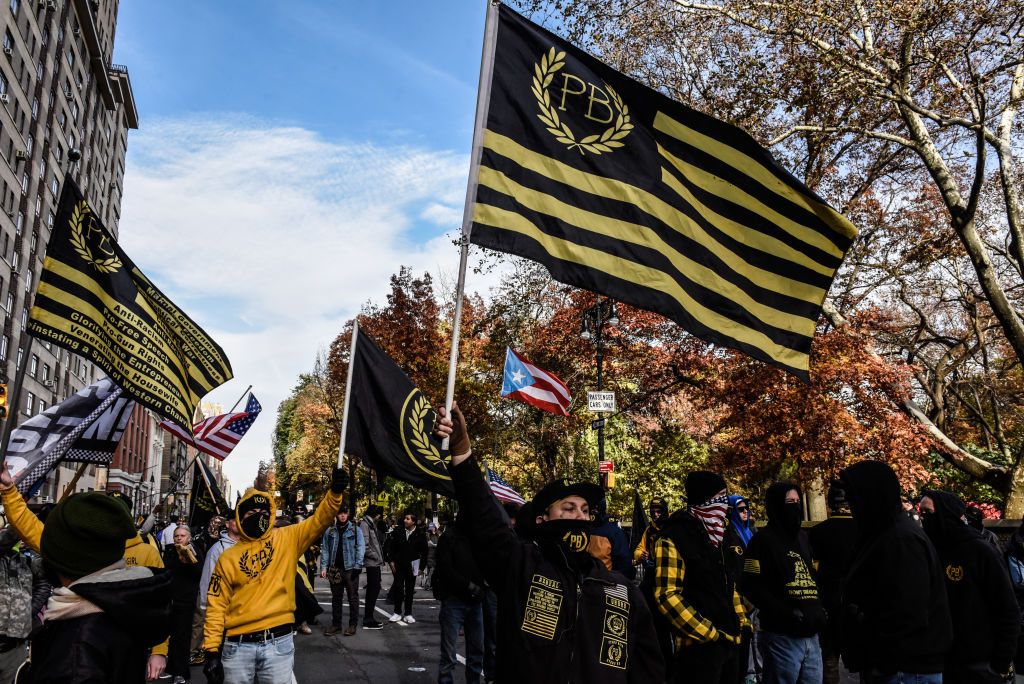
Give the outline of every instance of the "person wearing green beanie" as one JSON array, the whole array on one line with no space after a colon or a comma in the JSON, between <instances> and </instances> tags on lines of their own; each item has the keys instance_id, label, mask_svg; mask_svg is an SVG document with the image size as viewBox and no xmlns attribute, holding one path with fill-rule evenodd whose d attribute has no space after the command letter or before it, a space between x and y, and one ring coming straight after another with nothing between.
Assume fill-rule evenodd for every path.
<instances>
[{"instance_id":1,"label":"person wearing green beanie","mask_svg":"<svg viewBox=\"0 0 1024 684\"><path fill-rule=\"evenodd\" d=\"M152 648L166 639L169 633L171 575L140 566L127 567L124 560L125 542L137 535L127 507L115 499L98 492L73 494L57 504L49 514L37 539L46 572L55 588L48 602L43 626L32 635L29 672L18 676L33 684L96 681L141 684L158 676L165 667L165 656L150 653ZM22 500L6 468L0 462L0 494L6 506Z\"/></svg>"}]
</instances>

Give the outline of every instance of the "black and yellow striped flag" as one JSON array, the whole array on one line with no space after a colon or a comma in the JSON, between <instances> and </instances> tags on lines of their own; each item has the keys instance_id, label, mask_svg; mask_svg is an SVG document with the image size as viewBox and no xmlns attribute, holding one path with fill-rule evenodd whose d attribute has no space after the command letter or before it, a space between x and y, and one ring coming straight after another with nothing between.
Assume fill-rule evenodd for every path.
<instances>
[{"instance_id":1,"label":"black and yellow striped flag","mask_svg":"<svg viewBox=\"0 0 1024 684\"><path fill-rule=\"evenodd\" d=\"M661 313L704 340L731 347L809 379L809 353L821 305L857 229L787 171L743 130L691 109L623 75L501 5L471 232L472 243L542 262L557 280L611 296L628 304Z\"/></svg>"},{"instance_id":2,"label":"black and yellow striped flag","mask_svg":"<svg viewBox=\"0 0 1024 684\"><path fill-rule=\"evenodd\" d=\"M28 326L29 333L91 360L130 396L191 433L194 412L203 395L232 378L231 366L221 347L147 279L121 249L93 211L70 176L65 182Z\"/></svg>"}]
</instances>

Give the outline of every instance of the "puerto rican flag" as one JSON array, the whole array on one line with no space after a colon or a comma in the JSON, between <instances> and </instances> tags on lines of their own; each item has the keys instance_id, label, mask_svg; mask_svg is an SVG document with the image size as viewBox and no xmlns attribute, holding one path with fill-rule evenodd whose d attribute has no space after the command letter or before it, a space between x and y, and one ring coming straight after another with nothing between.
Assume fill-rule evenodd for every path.
<instances>
[{"instance_id":1,"label":"puerto rican flag","mask_svg":"<svg viewBox=\"0 0 1024 684\"><path fill-rule=\"evenodd\" d=\"M501 396L520 401L545 411L568 417L572 399L568 389L564 383L554 375L535 366L508 346L504 370L504 376Z\"/></svg>"}]
</instances>

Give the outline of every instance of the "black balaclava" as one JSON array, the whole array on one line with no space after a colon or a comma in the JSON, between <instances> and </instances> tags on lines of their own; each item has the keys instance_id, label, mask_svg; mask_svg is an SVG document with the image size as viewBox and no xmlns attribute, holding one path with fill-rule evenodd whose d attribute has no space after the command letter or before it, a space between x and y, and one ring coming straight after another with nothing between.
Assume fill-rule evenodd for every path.
<instances>
[{"instance_id":1,"label":"black balaclava","mask_svg":"<svg viewBox=\"0 0 1024 684\"><path fill-rule=\"evenodd\" d=\"M934 502L935 512L922 514L922 524L927 535L938 550L954 545L972 535L972 531L963 519L966 507L963 501L955 494L939 490L930 490L923 493Z\"/></svg>"},{"instance_id":2,"label":"black balaclava","mask_svg":"<svg viewBox=\"0 0 1024 684\"><path fill-rule=\"evenodd\" d=\"M842 470L840 478L845 487L852 514L856 522L861 543L874 539L894 524L902 512L900 483L895 473L885 462L866 460L854 464Z\"/></svg>"},{"instance_id":3,"label":"black balaclava","mask_svg":"<svg viewBox=\"0 0 1024 684\"><path fill-rule=\"evenodd\" d=\"M801 502L793 503L786 503L785 499L788 492L794 490L801 494L800 488L792 482L777 482L770 486L766 492L765 503L769 526L780 531L784 535L791 538L796 538L800 530L803 519L803 510Z\"/></svg>"},{"instance_id":4,"label":"black balaclava","mask_svg":"<svg viewBox=\"0 0 1024 684\"><path fill-rule=\"evenodd\" d=\"M237 512L237 520L241 530L245 537L251 540L256 540L263 536L270 527L271 523L271 517L272 503L267 494L260 492L256 493L242 500L238 505ZM258 513L247 518L245 517L248 511L260 509Z\"/></svg>"}]
</instances>

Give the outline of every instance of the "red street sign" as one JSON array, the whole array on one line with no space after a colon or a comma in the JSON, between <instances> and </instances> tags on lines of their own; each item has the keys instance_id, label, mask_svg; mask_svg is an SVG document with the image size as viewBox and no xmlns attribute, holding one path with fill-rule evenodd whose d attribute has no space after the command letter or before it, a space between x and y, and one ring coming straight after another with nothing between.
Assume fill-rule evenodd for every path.
<instances>
[{"instance_id":1,"label":"red street sign","mask_svg":"<svg viewBox=\"0 0 1024 684\"><path fill-rule=\"evenodd\" d=\"M614 472L614 463L611 461L599 461L599 473L610 473Z\"/></svg>"}]
</instances>

